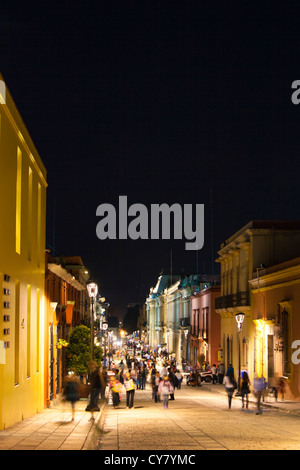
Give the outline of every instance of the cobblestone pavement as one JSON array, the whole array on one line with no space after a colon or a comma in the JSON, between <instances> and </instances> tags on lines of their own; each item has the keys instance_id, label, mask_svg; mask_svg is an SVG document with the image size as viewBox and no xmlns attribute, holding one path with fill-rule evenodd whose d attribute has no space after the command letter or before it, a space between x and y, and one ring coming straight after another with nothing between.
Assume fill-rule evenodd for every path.
<instances>
[{"instance_id":1,"label":"cobblestone pavement","mask_svg":"<svg viewBox=\"0 0 300 470\"><path fill-rule=\"evenodd\" d=\"M112 450L116 451L145 450L169 451L212 450L300 450L300 403L276 402L263 403L263 413L258 415L255 400L250 403L249 409L241 409L241 398L234 398L232 408L228 410L227 399L223 386L213 385L208 386L204 385L198 389L185 387L175 393L175 401L169 401L169 408L165 411L161 403L152 403L150 390L143 391L137 390L135 394L135 409L127 410L125 404L122 400L120 406L117 410L110 405L106 408L102 416L103 425L95 443L95 448L105 451Z\"/></svg>"},{"instance_id":2,"label":"cobblestone pavement","mask_svg":"<svg viewBox=\"0 0 300 470\"><path fill-rule=\"evenodd\" d=\"M124 391L119 409L114 409L111 404L101 403L101 412L95 414L96 420L90 421L91 413L84 411L88 401L79 401L76 408L75 420L71 421L70 404L57 401L49 408L7 429L0 431L0 450L102 450L104 455L109 451L127 452L141 450L173 451L222 450L300 450L300 402L280 401L276 403L272 400L263 405L263 413L256 416L256 405L253 398L248 410L241 408L241 398L233 398L232 410L228 410L227 399L223 385L204 385L199 388L190 388L185 386L180 390L175 390L175 400L169 402L169 408L164 411L162 403L154 403L151 398L151 390L148 383L146 391L137 390L135 394L135 408L131 410L126 409Z\"/></svg>"}]
</instances>

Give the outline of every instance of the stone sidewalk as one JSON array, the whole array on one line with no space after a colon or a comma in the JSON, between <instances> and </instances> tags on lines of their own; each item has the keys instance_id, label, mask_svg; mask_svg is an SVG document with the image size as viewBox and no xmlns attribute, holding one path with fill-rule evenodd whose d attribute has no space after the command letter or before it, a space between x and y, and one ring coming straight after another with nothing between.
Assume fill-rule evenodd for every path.
<instances>
[{"instance_id":1,"label":"stone sidewalk","mask_svg":"<svg viewBox=\"0 0 300 470\"><path fill-rule=\"evenodd\" d=\"M80 400L76 405L75 419L72 422L71 409L70 403L57 400L50 407L33 416L22 421L5 430L0 430L0 450L87 450L91 449L93 436L95 429L98 425L106 401L99 403L100 411L94 414L95 420L91 420L91 413L84 410L89 402L86 400Z\"/></svg>"}]
</instances>

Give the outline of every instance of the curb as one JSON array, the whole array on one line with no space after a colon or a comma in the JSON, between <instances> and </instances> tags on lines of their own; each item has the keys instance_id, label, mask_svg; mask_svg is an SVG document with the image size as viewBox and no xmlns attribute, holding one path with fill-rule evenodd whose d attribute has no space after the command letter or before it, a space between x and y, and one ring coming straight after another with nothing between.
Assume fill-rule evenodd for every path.
<instances>
[{"instance_id":1,"label":"curb","mask_svg":"<svg viewBox=\"0 0 300 470\"><path fill-rule=\"evenodd\" d=\"M99 440L99 436L101 432L102 422L101 424L101 419L104 415L104 411L108 403L106 399L101 405L100 403L100 410L97 414L97 416L94 423L91 428L88 434L85 442L81 450L93 450L97 449L97 445Z\"/></svg>"}]
</instances>

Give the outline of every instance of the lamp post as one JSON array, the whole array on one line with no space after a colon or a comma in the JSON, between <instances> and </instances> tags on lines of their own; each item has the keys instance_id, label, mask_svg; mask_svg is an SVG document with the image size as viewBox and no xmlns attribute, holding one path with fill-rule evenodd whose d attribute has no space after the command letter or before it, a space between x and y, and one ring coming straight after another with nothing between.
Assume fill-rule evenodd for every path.
<instances>
[{"instance_id":1,"label":"lamp post","mask_svg":"<svg viewBox=\"0 0 300 470\"><path fill-rule=\"evenodd\" d=\"M106 354L107 338L107 333L108 323L105 321L103 321L102 324L102 329L104 333L104 362L105 368L107 365L106 358Z\"/></svg>"},{"instance_id":2,"label":"lamp post","mask_svg":"<svg viewBox=\"0 0 300 470\"><path fill-rule=\"evenodd\" d=\"M238 327L239 341L239 366L238 385L238 390L237 394L241 395L240 394L240 390L241 392L240 385L241 366L240 363L240 336L242 328L242 325L245 318L245 314L241 312L236 314L235 317Z\"/></svg>"},{"instance_id":3,"label":"lamp post","mask_svg":"<svg viewBox=\"0 0 300 470\"><path fill-rule=\"evenodd\" d=\"M89 295L92 308L91 309L91 359L93 362L94 356L94 303L98 293L98 287L96 283L91 282L87 285L88 295Z\"/></svg>"}]
</instances>

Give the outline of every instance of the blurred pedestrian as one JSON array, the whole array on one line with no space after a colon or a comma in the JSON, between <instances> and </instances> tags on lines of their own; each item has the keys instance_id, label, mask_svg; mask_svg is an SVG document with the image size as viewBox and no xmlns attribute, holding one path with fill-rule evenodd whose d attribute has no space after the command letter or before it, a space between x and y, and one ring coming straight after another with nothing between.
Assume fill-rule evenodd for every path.
<instances>
[{"instance_id":1,"label":"blurred pedestrian","mask_svg":"<svg viewBox=\"0 0 300 470\"><path fill-rule=\"evenodd\" d=\"M214 363L212 367L211 368L212 378L212 382L214 385L217 381L217 368L215 364Z\"/></svg>"},{"instance_id":2,"label":"blurred pedestrian","mask_svg":"<svg viewBox=\"0 0 300 470\"><path fill-rule=\"evenodd\" d=\"M218 366L218 371L217 369L218 377L219 384L223 384L224 375L225 371L225 368L224 363L220 363Z\"/></svg>"},{"instance_id":3,"label":"blurred pedestrian","mask_svg":"<svg viewBox=\"0 0 300 470\"><path fill-rule=\"evenodd\" d=\"M183 378L182 374L179 369L177 369L175 374L177 379L177 387L179 391L181 389L181 385Z\"/></svg>"},{"instance_id":4,"label":"blurred pedestrian","mask_svg":"<svg viewBox=\"0 0 300 470\"><path fill-rule=\"evenodd\" d=\"M142 368L138 367L137 372L137 389L140 390L142 385L142 376L141 369Z\"/></svg>"},{"instance_id":5,"label":"blurred pedestrian","mask_svg":"<svg viewBox=\"0 0 300 470\"><path fill-rule=\"evenodd\" d=\"M99 366L93 361L92 361L89 366L91 371L90 376L90 403L87 405L86 410L91 412L91 420L94 420L94 412L100 411L98 404L99 399L99 395L101 391L101 382L99 373L100 371Z\"/></svg>"},{"instance_id":6,"label":"blurred pedestrian","mask_svg":"<svg viewBox=\"0 0 300 470\"><path fill-rule=\"evenodd\" d=\"M152 397L155 403L156 403L159 401L160 401L159 395L158 393L160 381L160 376L158 371L156 371L156 374L152 376L152 391L153 389Z\"/></svg>"},{"instance_id":7,"label":"blurred pedestrian","mask_svg":"<svg viewBox=\"0 0 300 470\"><path fill-rule=\"evenodd\" d=\"M254 394L256 398L257 402L257 411L256 413L257 415L262 413L261 406L261 398L266 386L266 383L264 377L260 377L256 376L254 380Z\"/></svg>"},{"instance_id":8,"label":"blurred pedestrian","mask_svg":"<svg viewBox=\"0 0 300 470\"><path fill-rule=\"evenodd\" d=\"M80 397L79 390L79 378L72 373L71 371L65 379L63 395L65 396L66 401L68 401L71 403L72 411L72 421L74 421L75 417L75 406Z\"/></svg>"},{"instance_id":9,"label":"blurred pedestrian","mask_svg":"<svg viewBox=\"0 0 300 470\"><path fill-rule=\"evenodd\" d=\"M126 391L126 407L127 409L131 409L134 408L134 403L135 387L135 383L130 373L128 372L127 372L125 377L124 384Z\"/></svg>"},{"instance_id":10,"label":"blurred pedestrian","mask_svg":"<svg viewBox=\"0 0 300 470\"><path fill-rule=\"evenodd\" d=\"M170 398L171 400L175 400L174 392L178 382L175 374L173 368L168 368L168 375L170 382L172 386L172 392L170 394Z\"/></svg>"},{"instance_id":11,"label":"blurred pedestrian","mask_svg":"<svg viewBox=\"0 0 300 470\"><path fill-rule=\"evenodd\" d=\"M107 386L108 382L108 376L107 369L108 368L104 367L102 369L102 376L105 384L105 388Z\"/></svg>"},{"instance_id":12,"label":"blurred pedestrian","mask_svg":"<svg viewBox=\"0 0 300 470\"><path fill-rule=\"evenodd\" d=\"M117 408L120 402L120 394L122 390L122 385L120 381L118 380L116 376L112 376L109 383L109 388L112 394L113 407L116 408Z\"/></svg>"},{"instance_id":13,"label":"blurred pedestrian","mask_svg":"<svg viewBox=\"0 0 300 470\"><path fill-rule=\"evenodd\" d=\"M159 385L158 392L161 396L162 394L163 401L163 405L164 409L168 409L169 394L170 395L174 394L174 388L170 381L168 376L165 376L163 380L161 380Z\"/></svg>"},{"instance_id":14,"label":"blurred pedestrian","mask_svg":"<svg viewBox=\"0 0 300 470\"><path fill-rule=\"evenodd\" d=\"M141 390L144 390L146 388L146 384L147 372L146 366L143 366L141 370Z\"/></svg>"},{"instance_id":15,"label":"blurred pedestrian","mask_svg":"<svg viewBox=\"0 0 300 470\"><path fill-rule=\"evenodd\" d=\"M164 364L160 371L160 377L163 379L167 374L168 376L168 371L167 366L168 365Z\"/></svg>"},{"instance_id":16,"label":"blurred pedestrian","mask_svg":"<svg viewBox=\"0 0 300 470\"><path fill-rule=\"evenodd\" d=\"M105 393L107 382L107 372L105 376L103 373L104 372L99 369L100 385L100 393L101 399L105 399Z\"/></svg>"},{"instance_id":17,"label":"blurred pedestrian","mask_svg":"<svg viewBox=\"0 0 300 470\"><path fill-rule=\"evenodd\" d=\"M242 375L241 389L242 401L242 408L244 408L244 401L246 397L246 408L248 409L249 400L248 396L250 392L250 382L248 374L245 370Z\"/></svg>"},{"instance_id":18,"label":"blurred pedestrian","mask_svg":"<svg viewBox=\"0 0 300 470\"><path fill-rule=\"evenodd\" d=\"M231 408L232 398L234 391L234 390L236 387L236 383L234 378L233 371L230 369L229 368L224 378L223 383L225 387L228 397L228 404L230 410Z\"/></svg>"}]
</instances>

